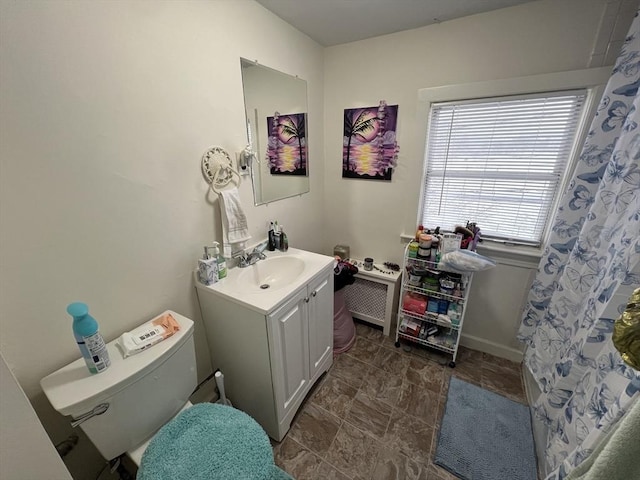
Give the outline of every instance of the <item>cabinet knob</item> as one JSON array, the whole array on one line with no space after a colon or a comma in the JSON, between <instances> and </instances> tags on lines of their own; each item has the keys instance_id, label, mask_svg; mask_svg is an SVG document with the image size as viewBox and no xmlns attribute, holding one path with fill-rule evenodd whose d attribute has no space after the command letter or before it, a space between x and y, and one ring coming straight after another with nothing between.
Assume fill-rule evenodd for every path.
<instances>
[{"instance_id":1,"label":"cabinet knob","mask_svg":"<svg viewBox=\"0 0 640 480\"><path fill-rule=\"evenodd\" d=\"M314 297L317 295L317 291L313 291L312 294L313 298Z\"/></svg>"},{"instance_id":2,"label":"cabinet knob","mask_svg":"<svg viewBox=\"0 0 640 480\"><path fill-rule=\"evenodd\" d=\"M309 297L306 297L305 299L305 303L308 303L310 301Z\"/></svg>"}]
</instances>

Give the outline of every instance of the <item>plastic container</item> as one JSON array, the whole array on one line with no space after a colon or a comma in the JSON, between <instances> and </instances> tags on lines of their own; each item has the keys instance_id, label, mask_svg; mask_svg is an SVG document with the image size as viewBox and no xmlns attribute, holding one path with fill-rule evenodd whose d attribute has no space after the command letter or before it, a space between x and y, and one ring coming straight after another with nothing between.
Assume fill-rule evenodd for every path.
<instances>
[{"instance_id":1,"label":"plastic container","mask_svg":"<svg viewBox=\"0 0 640 480\"><path fill-rule=\"evenodd\" d=\"M422 233L419 238L419 242L420 248L431 248L432 246L433 239L432 235Z\"/></svg>"},{"instance_id":2,"label":"plastic container","mask_svg":"<svg viewBox=\"0 0 640 480\"><path fill-rule=\"evenodd\" d=\"M436 292L440 291L438 278L434 276L427 276L423 278L423 284L425 289Z\"/></svg>"},{"instance_id":3,"label":"plastic container","mask_svg":"<svg viewBox=\"0 0 640 480\"><path fill-rule=\"evenodd\" d=\"M334 251L333 252L334 256L339 256L342 260L346 260L350 258L350 247L347 245L341 245L339 244L334 247Z\"/></svg>"},{"instance_id":4,"label":"plastic container","mask_svg":"<svg viewBox=\"0 0 640 480\"><path fill-rule=\"evenodd\" d=\"M218 281L218 266L217 259L212 257L208 252L209 247L205 246L203 258L198 260L198 279L203 285L210 286Z\"/></svg>"},{"instance_id":5,"label":"plastic container","mask_svg":"<svg viewBox=\"0 0 640 480\"><path fill-rule=\"evenodd\" d=\"M419 250L419 244L418 242L414 240L415 241L411 241L408 247L408 254L409 258L417 258L418 248Z\"/></svg>"},{"instance_id":6,"label":"plastic container","mask_svg":"<svg viewBox=\"0 0 640 480\"><path fill-rule=\"evenodd\" d=\"M439 302L438 298L433 297L429 297L427 305L427 311L433 313L438 314L439 310Z\"/></svg>"},{"instance_id":7,"label":"plastic container","mask_svg":"<svg viewBox=\"0 0 640 480\"><path fill-rule=\"evenodd\" d=\"M448 307L447 314L447 315L450 319L453 326L458 326L459 324L461 313L459 304L455 302L450 302Z\"/></svg>"},{"instance_id":8,"label":"plastic container","mask_svg":"<svg viewBox=\"0 0 640 480\"><path fill-rule=\"evenodd\" d=\"M275 251L276 249L275 234L274 227L274 223L270 222L268 233L268 250L271 251Z\"/></svg>"},{"instance_id":9,"label":"plastic container","mask_svg":"<svg viewBox=\"0 0 640 480\"><path fill-rule=\"evenodd\" d=\"M280 235L279 250L283 252L284 252L288 251L289 245L288 238L284 230L284 228L281 224L280 229Z\"/></svg>"},{"instance_id":10,"label":"plastic container","mask_svg":"<svg viewBox=\"0 0 640 480\"><path fill-rule=\"evenodd\" d=\"M99 332L99 327L97 322L93 317L88 314L88 306L83 303L78 302L67 305L67 311L73 318L73 331L76 341L90 373L94 374L99 373L107 369L111 364L106 345L102 336Z\"/></svg>"},{"instance_id":11,"label":"plastic container","mask_svg":"<svg viewBox=\"0 0 640 480\"><path fill-rule=\"evenodd\" d=\"M423 249L422 244L418 249L416 258L428 261L431 259L431 253L432 251L430 247L428 248L424 248Z\"/></svg>"},{"instance_id":12,"label":"plastic container","mask_svg":"<svg viewBox=\"0 0 640 480\"><path fill-rule=\"evenodd\" d=\"M217 266L217 272L218 280L224 279L227 275L227 270L225 257L221 255L218 242L213 242L214 255L213 255L216 260Z\"/></svg>"},{"instance_id":13,"label":"plastic container","mask_svg":"<svg viewBox=\"0 0 640 480\"><path fill-rule=\"evenodd\" d=\"M448 311L449 303L449 301L445 299L439 299L438 302L438 314L441 314L446 315Z\"/></svg>"}]
</instances>

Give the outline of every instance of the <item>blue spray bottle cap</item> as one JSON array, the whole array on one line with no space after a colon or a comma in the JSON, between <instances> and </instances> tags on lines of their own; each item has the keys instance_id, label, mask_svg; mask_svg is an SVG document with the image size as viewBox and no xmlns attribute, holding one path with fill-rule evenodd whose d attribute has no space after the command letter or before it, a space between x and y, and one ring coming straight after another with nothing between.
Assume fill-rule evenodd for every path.
<instances>
[{"instance_id":1,"label":"blue spray bottle cap","mask_svg":"<svg viewBox=\"0 0 640 480\"><path fill-rule=\"evenodd\" d=\"M75 318L86 316L88 313L88 307L86 304L79 302L75 302L68 305L67 310L68 313Z\"/></svg>"}]
</instances>

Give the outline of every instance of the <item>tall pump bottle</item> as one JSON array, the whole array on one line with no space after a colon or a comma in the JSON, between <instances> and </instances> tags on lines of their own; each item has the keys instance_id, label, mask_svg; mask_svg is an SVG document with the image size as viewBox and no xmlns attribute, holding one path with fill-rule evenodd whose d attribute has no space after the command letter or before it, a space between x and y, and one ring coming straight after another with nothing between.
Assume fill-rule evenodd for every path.
<instances>
[{"instance_id":1,"label":"tall pump bottle","mask_svg":"<svg viewBox=\"0 0 640 480\"><path fill-rule=\"evenodd\" d=\"M88 314L88 306L83 303L77 302L69 304L66 311L73 317L73 333L82 355L89 370L93 374L100 373L109 367L111 363L105 342L99 331L98 323L92 316Z\"/></svg>"},{"instance_id":2,"label":"tall pump bottle","mask_svg":"<svg viewBox=\"0 0 640 480\"><path fill-rule=\"evenodd\" d=\"M224 279L227 275L227 270L225 257L221 255L219 246L219 242L213 242L214 257L216 261L217 265L218 276L218 280Z\"/></svg>"}]
</instances>

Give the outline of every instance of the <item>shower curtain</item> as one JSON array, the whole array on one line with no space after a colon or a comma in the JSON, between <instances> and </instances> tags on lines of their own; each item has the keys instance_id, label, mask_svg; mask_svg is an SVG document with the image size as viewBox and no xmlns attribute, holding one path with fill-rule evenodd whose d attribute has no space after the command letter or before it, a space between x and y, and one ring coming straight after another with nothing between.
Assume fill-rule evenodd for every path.
<instances>
[{"instance_id":1,"label":"shower curtain","mask_svg":"<svg viewBox=\"0 0 640 480\"><path fill-rule=\"evenodd\" d=\"M598 443L640 396L640 373L624 363L611 342L613 323L624 308L629 295L640 283L640 117L640 18L637 12L628 36L622 48L590 129L573 178L563 195L553 223L552 233L541 260L523 316L519 338L526 343L525 363L543 392L533 407L536 417L549 428L545 456L552 470L547 479L560 480L586 459Z\"/></svg>"}]
</instances>

